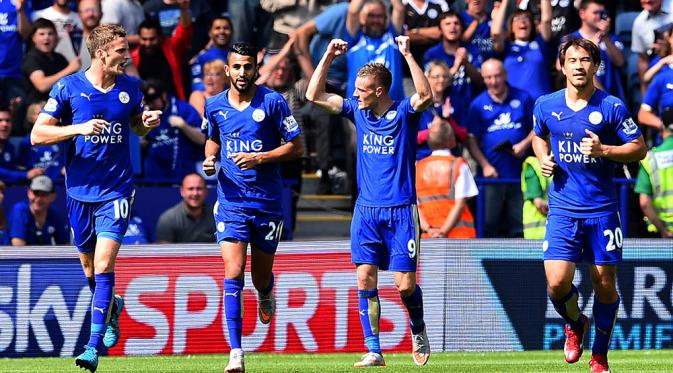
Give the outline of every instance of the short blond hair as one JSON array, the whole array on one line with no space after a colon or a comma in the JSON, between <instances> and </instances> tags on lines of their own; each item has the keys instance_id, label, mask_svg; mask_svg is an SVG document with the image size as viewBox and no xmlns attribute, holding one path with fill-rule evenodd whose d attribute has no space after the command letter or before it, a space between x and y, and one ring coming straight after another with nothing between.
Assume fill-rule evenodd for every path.
<instances>
[{"instance_id":1,"label":"short blond hair","mask_svg":"<svg viewBox=\"0 0 673 373\"><path fill-rule=\"evenodd\" d=\"M225 62L220 59L216 59L204 64L203 69L204 74L210 71L213 71L220 72L224 73Z\"/></svg>"},{"instance_id":2,"label":"short blond hair","mask_svg":"<svg viewBox=\"0 0 673 373\"><path fill-rule=\"evenodd\" d=\"M374 77L378 85L383 87L387 92L389 91L392 83L392 75L390 71L384 64L375 62L369 62L361 68L358 72L357 77L361 77L370 76Z\"/></svg>"},{"instance_id":3,"label":"short blond hair","mask_svg":"<svg viewBox=\"0 0 673 373\"><path fill-rule=\"evenodd\" d=\"M94 28L86 39L88 49L92 58L95 58L95 51L101 49L107 48L110 43L118 37L126 37L126 31L121 26L113 24L106 24Z\"/></svg>"}]
</instances>

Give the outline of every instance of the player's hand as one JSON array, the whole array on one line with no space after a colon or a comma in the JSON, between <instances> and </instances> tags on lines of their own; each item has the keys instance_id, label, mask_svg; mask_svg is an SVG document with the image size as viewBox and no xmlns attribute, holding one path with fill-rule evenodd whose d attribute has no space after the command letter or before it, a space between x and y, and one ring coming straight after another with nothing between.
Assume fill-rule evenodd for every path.
<instances>
[{"instance_id":1,"label":"player's hand","mask_svg":"<svg viewBox=\"0 0 673 373\"><path fill-rule=\"evenodd\" d=\"M158 110L150 110L148 111L143 111L142 116L142 122L145 127L149 128L153 128L159 126L160 122L160 118L162 114L162 111Z\"/></svg>"},{"instance_id":2,"label":"player's hand","mask_svg":"<svg viewBox=\"0 0 673 373\"><path fill-rule=\"evenodd\" d=\"M203 163L202 168L202 169L206 175L210 176L214 175L216 171L215 162L216 157L215 155L211 155L206 158Z\"/></svg>"},{"instance_id":3,"label":"player's hand","mask_svg":"<svg viewBox=\"0 0 673 373\"><path fill-rule=\"evenodd\" d=\"M79 126L78 127L80 135L89 136L94 135L98 135L109 126L108 122L102 119L92 119Z\"/></svg>"},{"instance_id":4,"label":"player's hand","mask_svg":"<svg viewBox=\"0 0 673 373\"><path fill-rule=\"evenodd\" d=\"M183 118L179 116L175 115L171 115L168 120L168 121L171 126L171 127L180 129L186 126L187 124Z\"/></svg>"},{"instance_id":5,"label":"player's hand","mask_svg":"<svg viewBox=\"0 0 673 373\"><path fill-rule=\"evenodd\" d=\"M541 198L534 198L533 202L537 210L542 214L546 216L547 215L549 211L548 207L548 203L545 199Z\"/></svg>"},{"instance_id":6,"label":"player's hand","mask_svg":"<svg viewBox=\"0 0 673 373\"><path fill-rule=\"evenodd\" d=\"M587 129L585 129L585 133L590 137L583 137L580 146L580 150L582 154L591 156L595 158L602 157L603 155L603 146L598 136L598 135Z\"/></svg>"},{"instance_id":7,"label":"player's hand","mask_svg":"<svg viewBox=\"0 0 673 373\"><path fill-rule=\"evenodd\" d=\"M348 43L341 39L332 39L327 47L326 54L336 57L343 55L345 55L348 49Z\"/></svg>"},{"instance_id":8,"label":"player's hand","mask_svg":"<svg viewBox=\"0 0 673 373\"><path fill-rule=\"evenodd\" d=\"M400 35L395 38L396 44L397 42L398 49L402 55L406 57L407 56L411 54L410 49L410 39L408 36L404 36Z\"/></svg>"},{"instance_id":9,"label":"player's hand","mask_svg":"<svg viewBox=\"0 0 673 373\"><path fill-rule=\"evenodd\" d=\"M17 12L21 12L24 8L25 0L16 0L15 4L15 8Z\"/></svg>"},{"instance_id":10,"label":"player's hand","mask_svg":"<svg viewBox=\"0 0 673 373\"><path fill-rule=\"evenodd\" d=\"M444 238L446 235L438 228L430 228L427 233L430 238Z\"/></svg>"},{"instance_id":11,"label":"player's hand","mask_svg":"<svg viewBox=\"0 0 673 373\"><path fill-rule=\"evenodd\" d=\"M489 164L485 167L483 167L483 176L486 178L498 178L499 175L498 174L497 170L490 164Z\"/></svg>"},{"instance_id":12,"label":"player's hand","mask_svg":"<svg viewBox=\"0 0 673 373\"><path fill-rule=\"evenodd\" d=\"M253 168L261 163L260 153L233 153L231 156L232 161L242 170L248 170Z\"/></svg>"},{"instance_id":13,"label":"player's hand","mask_svg":"<svg viewBox=\"0 0 673 373\"><path fill-rule=\"evenodd\" d=\"M541 169L542 175L546 177L550 177L552 176L557 165L555 162L553 153L551 153L543 159L541 163Z\"/></svg>"},{"instance_id":14,"label":"player's hand","mask_svg":"<svg viewBox=\"0 0 673 373\"><path fill-rule=\"evenodd\" d=\"M518 143L513 145L512 148L512 155L513 155L517 158L523 158L527 153L528 148L526 145L521 142Z\"/></svg>"},{"instance_id":15,"label":"player's hand","mask_svg":"<svg viewBox=\"0 0 673 373\"><path fill-rule=\"evenodd\" d=\"M44 174L46 170L45 168L33 168L27 172L27 177L28 179L32 179L37 176L39 176Z\"/></svg>"}]
</instances>

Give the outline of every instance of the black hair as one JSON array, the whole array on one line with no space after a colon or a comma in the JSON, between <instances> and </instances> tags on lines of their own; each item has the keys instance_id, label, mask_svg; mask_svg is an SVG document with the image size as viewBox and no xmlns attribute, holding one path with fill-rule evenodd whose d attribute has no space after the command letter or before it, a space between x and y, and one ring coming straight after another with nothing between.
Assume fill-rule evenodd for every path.
<instances>
[{"instance_id":1,"label":"black hair","mask_svg":"<svg viewBox=\"0 0 673 373\"><path fill-rule=\"evenodd\" d=\"M152 29L156 30L159 36L163 36L161 24L156 20L154 19L148 18L144 20L143 20L138 27L138 34L140 34L140 30L143 29Z\"/></svg>"}]
</instances>

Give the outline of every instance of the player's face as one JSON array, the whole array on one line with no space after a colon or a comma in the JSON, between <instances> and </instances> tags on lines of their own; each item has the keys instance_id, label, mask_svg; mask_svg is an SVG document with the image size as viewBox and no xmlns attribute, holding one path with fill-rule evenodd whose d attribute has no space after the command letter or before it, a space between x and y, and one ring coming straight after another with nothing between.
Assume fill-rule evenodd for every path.
<instances>
[{"instance_id":1,"label":"player's face","mask_svg":"<svg viewBox=\"0 0 673 373\"><path fill-rule=\"evenodd\" d=\"M581 48L572 46L567 49L562 70L569 84L576 88L582 88L593 83L593 77L599 66L593 62L589 52Z\"/></svg>"},{"instance_id":2,"label":"player's face","mask_svg":"<svg viewBox=\"0 0 673 373\"><path fill-rule=\"evenodd\" d=\"M36 48L41 52L45 53L49 53L53 52L56 47L57 39L57 35L55 30L51 28L41 28L36 30L32 38L32 40Z\"/></svg>"},{"instance_id":3,"label":"player's face","mask_svg":"<svg viewBox=\"0 0 673 373\"><path fill-rule=\"evenodd\" d=\"M461 37L462 33L462 29L460 21L457 17L450 16L443 19L440 23L440 28L443 36L445 40L452 41L459 41Z\"/></svg>"},{"instance_id":4,"label":"player's face","mask_svg":"<svg viewBox=\"0 0 673 373\"><path fill-rule=\"evenodd\" d=\"M122 75L125 71L125 67L130 58L129 46L126 38L120 37L116 37L108 46L105 51L103 51L101 59L104 65L104 70L108 73L114 75Z\"/></svg>"},{"instance_id":5,"label":"player's face","mask_svg":"<svg viewBox=\"0 0 673 373\"><path fill-rule=\"evenodd\" d=\"M532 31L533 24L528 15L520 13L516 15L512 18L512 29L514 36L515 40L528 40Z\"/></svg>"},{"instance_id":6,"label":"player's face","mask_svg":"<svg viewBox=\"0 0 673 373\"><path fill-rule=\"evenodd\" d=\"M141 48L147 53L152 54L158 52L160 49L160 37L156 29L141 28L139 33L140 43Z\"/></svg>"},{"instance_id":7,"label":"player's face","mask_svg":"<svg viewBox=\"0 0 673 373\"><path fill-rule=\"evenodd\" d=\"M431 87L433 94L441 96L446 89L449 85L449 71L440 65L436 65L431 68L428 73L427 77Z\"/></svg>"},{"instance_id":8,"label":"player's face","mask_svg":"<svg viewBox=\"0 0 673 373\"><path fill-rule=\"evenodd\" d=\"M225 73L229 78L231 83L231 87L235 89L240 93L244 93L251 89L254 84L254 80L257 72L255 57L240 55L232 52L228 56L228 63L225 67Z\"/></svg>"},{"instance_id":9,"label":"player's face","mask_svg":"<svg viewBox=\"0 0 673 373\"><path fill-rule=\"evenodd\" d=\"M214 20L209 32L209 36L215 45L221 48L226 47L231 39L233 30L230 23L226 20L222 19Z\"/></svg>"},{"instance_id":10,"label":"player's face","mask_svg":"<svg viewBox=\"0 0 673 373\"><path fill-rule=\"evenodd\" d=\"M0 111L0 140L4 141L8 139L9 138L11 133L12 127L10 112L8 111Z\"/></svg>"},{"instance_id":11,"label":"player's face","mask_svg":"<svg viewBox=\"0 0 673 373\"><path fill-rule=\"evenodd\" d=\"M375 3L367 3L362 9L360 16L360 22L362 26L364 34L374 37L380 37L385 32L387 20L387 16L385 8L379 4Z\"/></svg>"},{"instance_id":12,"label":"player's face","mask_svg":"<svg viewBox=\"0 0 673 373\"><path fill-rule=\"evenodd\" d=\"M78 9L79 16L85 28L91 30L99 25L102 14L98 4L95 0L81 0L79 4Z\"/></svg>"},{"instance_id":13,"label":"player's face","mask_svg":"<svg viewBox=\"0 0 673 373\"><path fill-rule=\"evenodd\" d=\"M377 95L377 90L375 78L371 76L360 76L356 78L355 85L355 90L353 96L358 99L358 107L362 110L371 108L375 107L378 103L379 98Z\"/></svg>"},{"instance_id":14,"label":"player's face","mask_svg":"<svg viewBox=\"0 0 673 373\"><path fill-rule=\"evenodd\" d=\"M180 189L181 196L188 207L193 208L198 208L203 206L205 199L207 195L207 191L205 183L201 178L195 175L189 175L184 179Z\"/></svg>"}]
</instances>

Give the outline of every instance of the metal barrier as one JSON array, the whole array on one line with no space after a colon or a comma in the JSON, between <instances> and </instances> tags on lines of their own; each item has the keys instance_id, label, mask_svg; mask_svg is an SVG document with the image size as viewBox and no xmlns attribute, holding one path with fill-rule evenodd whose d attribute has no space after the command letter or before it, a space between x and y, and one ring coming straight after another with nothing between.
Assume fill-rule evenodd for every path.
<instances>
[{"instance_id":1,"label":"metal barrier","mask_svg":"<svg viewBox=\"0 0 673 373\"><path fill-rule=\"evenodd\" d=\"M485 221L484 222L485 212L485 205L483 189L484 185L498 185L505 184L520 185L520 179L503 179L481 178L476 178L475 180L480 192L477 197L476 208L477 212L475 217L476 221L477 237L482 238L484 237ZM614 183L618 189L618 196L619 210L621 219L623 236L628 238L628 225L629 221L628 200L628 196L630 192L630 186L635 184L636 179L619 178L615 178Z\"/></svg>"}]
</instances>

